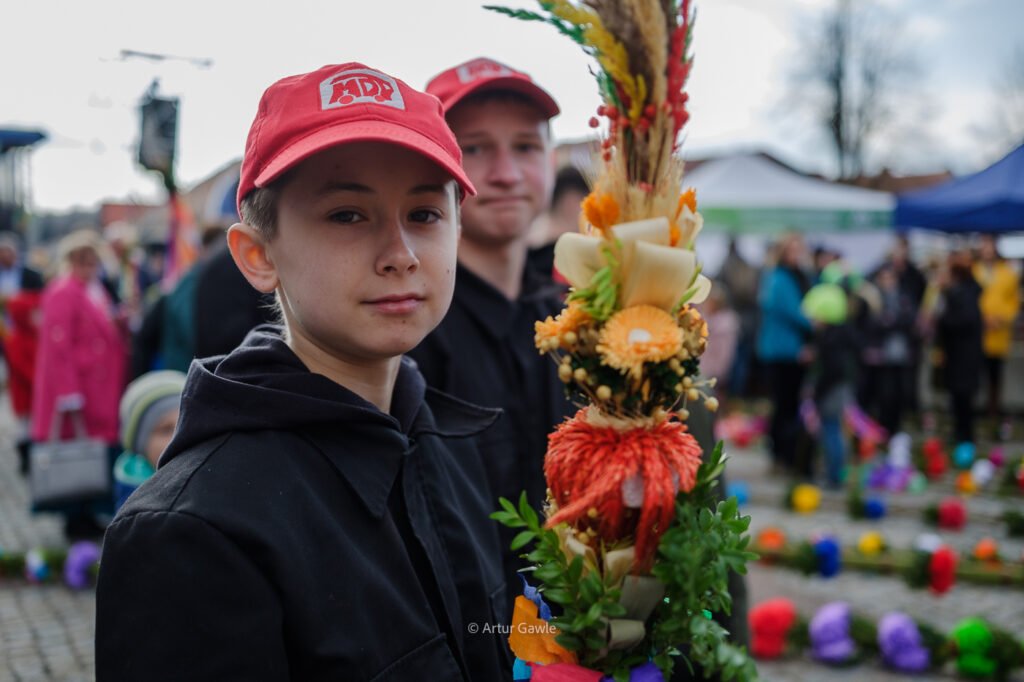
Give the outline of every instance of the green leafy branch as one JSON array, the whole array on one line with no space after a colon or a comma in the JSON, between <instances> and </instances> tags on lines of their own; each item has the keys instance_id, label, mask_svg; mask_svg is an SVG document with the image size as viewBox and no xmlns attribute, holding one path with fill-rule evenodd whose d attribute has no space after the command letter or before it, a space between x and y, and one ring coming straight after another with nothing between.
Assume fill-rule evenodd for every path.
<instances>
[{"instance_id":1,"label":"green leafy branch","mask_svg":"<svg viewBox=\"0 0 1024 682\"><path fill-rule=\"evenodd\" d=\"M757 559L757 555L746 550L750 539L746 534L751 518L739 516L738 502L734 497L713 505L713 494L726 464L720 442L698 471L697 484L691 493L679 495L675 522L662 537L659 547L659 559L653 570L654 575L666 585L666 601L660 606L653 631L652 642L657 653L654 660L666 675L670 675L678 655L693 671L693 663L698 664L706 674L717 672L723 680L752 680L757 678L756 668L743 647L738 647L728 642L728 632L720 625L704 617L703 610L731 614L732 602L728 589L729 572L745 574L747 562ZM688 644L685 651L675 648Z\"/></svg>"},{"instance_id":2,"label":"green leafy branch","mask_svg":"<svg viewBox=\"0 0 1024 682\"><path fill-rule=\"evenodd\" d=\"M541 592L546 600L561 606L562 614L550 620L561 632L555 639L560 645L577 654L580 664L584 666L607 665L619 657L627 672L629 666L645 662L645 656L626 657L622 652L606 653L608 619L624 617L626 609L619 603L620 591L603 578L594 566L586 567L582 555L569 560L563 551L557 531L544 527L537 513L529 504L524 492L520 497L518 507L504 497L499 500L503 510L491 513L491 518L508 527L523 529L512 539L511 550L517 551L534 542L534 548L525 557L534 566L533 578L540 583Z\"/></svg>"},{"instance_id":3,"label":"green leafy branch","mask_svg":"<svg viewBox=\"0 0 1024 682\"><path fill-rule=\"evenodd\" d=\"M666 586L666 598L648 624L648 635L641 643L626 651L607 651L607 621L625 616L620 590L594 566L586 566L583 557L566 558L558 532L545 528L523 494L517 506L505 498L499 500L503 509L492 514L491 518L511 528L521 529L512 542L513 552L533 543L534 547L525 557L534 565L533 575L546 599L561 606L563 612L551 622L561 630L555 641L577 654L581 666L603 670L619 681L628 680L630 668L652 659L668 677L678 656L692 669L695 663L707 674L717 672L723 680L756 680L756 668L744 649L730 643L725 629L705 616L705 611L731 613L732 602L728 590L728 572L746 574L746 563L758 557L747 550L749 517L740 517L736 498L718 503L716 493L725 465L721 442L699 468L695 488L677 498L675 521L662 538L653 574Z\"/></svg>"}]
</instances>

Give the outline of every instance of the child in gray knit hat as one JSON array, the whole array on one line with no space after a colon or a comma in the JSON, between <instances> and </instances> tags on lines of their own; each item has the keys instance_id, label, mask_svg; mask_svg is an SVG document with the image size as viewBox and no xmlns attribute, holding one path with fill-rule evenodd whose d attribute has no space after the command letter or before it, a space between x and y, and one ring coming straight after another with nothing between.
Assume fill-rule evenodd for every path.
<instances>
[{"instance_id":1,"label":"child in gray knit hat","mask_svg":"<svg viewBox=\"0 0 1024 682\"><path fill-rule=\"evenodd\" d=\"M124 451L117 459L114 469L115 512L139 486L154 473L160 456L173 435L178 416L180 400L186 377L183 373L171 370L148 372L130 383L121 399L119 410L122 444Z\"/></svg>"}]
</instances>

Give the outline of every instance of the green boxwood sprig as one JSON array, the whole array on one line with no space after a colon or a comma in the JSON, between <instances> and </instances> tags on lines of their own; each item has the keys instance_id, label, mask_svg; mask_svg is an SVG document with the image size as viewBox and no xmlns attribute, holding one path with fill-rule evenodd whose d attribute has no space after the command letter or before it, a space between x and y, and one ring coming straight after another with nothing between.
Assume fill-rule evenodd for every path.
<instances>
[{"instance_id":1,"label":"green boxwood sprig","mask_svg":"<svg viewBox=\"0 0 1024 682\"><path fill-rule=\"evenodd\" d=\"M561 614L552 618L552 623L561 631L555 640L562 646L576 653L581 665L588 667L600 663L606 666L619 652L605 653L607 620L625 616L625 609L619 602L620 590L614 587L595 570L584 573L584 558L578 555L570 561L563 552L558 532L544 527L538 515L523 493L520 497L518 507L503 497L499 501L503 509L492 514L491 518L511 528L523 528L513 539L511 549L516 552L532 542L535 548L524 556L533 566L532 575L541 585L540 589L545 599L561 607ZM623 657L623 661L632 664L647 662L647 656Z\"/></svg>"},{"instance_id":2,"label":"green boxwood sprig","mask_svg":"<svg viewBox=\"0 0 1024 682\"><path fill-rule=\"evenodd\" d=\"M692 672L694 662L706 673L717 672L722 680L752 680L757 678L756 667L744 648L728 642L728 632L719 624L703 617L703 610L731 614L732 600L728 590L728 576L731 571L746 574L746 562L758 559L757 555L747 550L750 538L746 534L751 517L740 517L736 497L715 503L714 491L719 485L718 478L724 470L725 460L720 442L698 470L697 483L692 491L677 498L676 520L662 538L659 547L659 560L652 571L666 586L666 600L659 610L653 633L653 644L657 654L653 660L669 676L674 666L674 657L681 657ZM682 643L688 644L688 650L675 649Z\"/></svg>"},{"instance_id":3,"label":"green boxwood sprig","mask_svg":"<svg viewBox=\"0 0 1024 682\"><path fill-rule=\"evenodd\" d=\"M524 556L533 565L532 574L546 599L562 608L551 622L561 630L555 641L577 654L580 665L610 673L617 682L627 681L630 669L652 659L668 678L678 657L692 670L695 663L707 674L718 673L722 680L756 680L756 667L744 648L728 643L728 633L722 626L706 617L706 612L731 613L732 601L728 591L728 572L746 573L746 562L757 559L757 554L747 551L750 517L741 517L735 497L719 503L715 495L726 461L720 443L700 467L694 489L677 497L676 519L662 537L653 574L666 586L666 597L647 624L647 638L631 649L606 651L607 620L625 616L619 588L596 570L585 571L583 557L566 558L557 532L543 527L540 517L521 495L518 506L506 499L499 500L503 509L492 514L491 518L511 528L520 529L510 545L514 552L533 543L533 550Z\"/></svg>"}]
</instances>

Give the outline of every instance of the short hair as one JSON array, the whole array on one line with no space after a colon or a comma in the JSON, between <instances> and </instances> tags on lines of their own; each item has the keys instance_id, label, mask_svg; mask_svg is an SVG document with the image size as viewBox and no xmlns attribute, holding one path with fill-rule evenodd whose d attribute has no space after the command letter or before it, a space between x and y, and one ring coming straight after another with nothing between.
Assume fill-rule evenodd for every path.
<instances>
[{"instance_id":1,"label":"short hair","mask_svg":"<svg viewBox=\"0 0 1024 682\"><path fill-rule=\"evenodd\" d=\"M243 222L254 227L267 242L273 240L277 233L277 219L278 203L281 192L281 179L265 187L254 189L243 198L240 204L240 213Z\"/></svg>"},{"instance_id":2,"label":"short hair","mask_svg":"<svg viewBox=\"0 0 1024 682\"><path fill-rule=\"evenodd\" d=\"M561 168L556 175L552 197L552 204L557 203L561 196L572 191L577 191L585 195L590 192L590 188L584 176L578 168L572 165L568 165Z\"/></svg>"}]
</instances>

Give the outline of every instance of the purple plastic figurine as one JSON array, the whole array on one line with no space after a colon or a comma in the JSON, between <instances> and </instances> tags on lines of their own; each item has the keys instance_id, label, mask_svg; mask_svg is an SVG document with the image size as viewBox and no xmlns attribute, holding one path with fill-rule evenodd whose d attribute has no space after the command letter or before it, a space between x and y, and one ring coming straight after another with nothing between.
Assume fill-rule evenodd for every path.
<instances>
[{"instance_id":1,"label":"purple plastic figurine","mask_svg":"<svg viewBox=\"0 0 1024 682\"><path fill-rule=\"evenodd\" d=\"M74 544L69 548L64 565L64 576L66 584L73 589L82 589L88 586L90 581L89 570L100 558L100 548L96 543L88 541L81 541Z\"/></svg>"},{"instance_id":2,"label":"purple plastic figurine","mask_svg":"<svg viewBox=\"0 0 1024 682\"><path fill-rule=\"evenodd\" d=\"M896 611L885 615L879 623L877 634L878 642L883 659L888 666L902 672L922 672L930 667L930 653L921 643L921 636L915 621L905 614Z\"/></svg>"},{"instance_id":3,"label":"purple plastic figurine","mask_svg":"<svg viewBox=\"0 0 1024 682\"><path fill-rule=\"evenodd\" d=\"M849 633L851 616L849 604L842 602L832 602L821 607L809 623L809 631L813 657L826 663L839 664L847 662L855 653L855 645Z\"/></svg>"}]
</instances>

